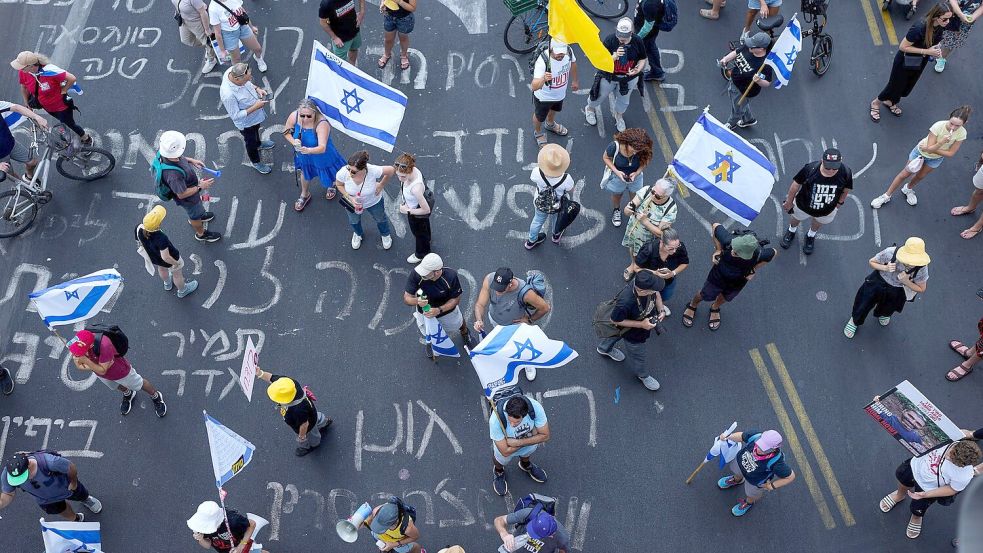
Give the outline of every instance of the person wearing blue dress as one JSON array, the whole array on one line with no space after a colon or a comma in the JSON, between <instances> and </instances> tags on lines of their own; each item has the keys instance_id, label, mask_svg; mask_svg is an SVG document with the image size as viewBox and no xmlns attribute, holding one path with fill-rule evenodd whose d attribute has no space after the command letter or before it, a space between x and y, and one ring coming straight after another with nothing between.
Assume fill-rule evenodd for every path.
<instances>
[{"instance_id":1,"label":"person wearing blue dress","mask_svg":"<svg viewBox=\"0 0 983 553\"><path fill-rule=\"evenodd\" d=\"M333 199L337 193L334 184L335 176L340 169L345 166L346 162L334 145L330 137L331 127L312 100L304 98L300 103L297 109L290 114L285 124L284 137L295 150L294 161L295 170L301 171L300 186L301 192L294 205L295 211L299 212L304 210L311 198L309 187L311 181L317 177L326 189L326 199Z\"/></svg>"}]
</instances>

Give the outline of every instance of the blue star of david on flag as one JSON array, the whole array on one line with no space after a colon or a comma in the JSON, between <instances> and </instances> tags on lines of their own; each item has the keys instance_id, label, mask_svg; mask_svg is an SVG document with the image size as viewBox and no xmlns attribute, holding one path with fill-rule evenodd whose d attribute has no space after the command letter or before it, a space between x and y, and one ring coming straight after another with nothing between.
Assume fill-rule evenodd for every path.
<instances>
[{"instance_id":1,"label":"blue star of david on flag","mask_svg":"<svg viewBox=\"0 0 983 553\"><path fill-rule=\"evenodd\" d=\"M799 52L793 49L788 52L784 54L786 59L786 65L791 66L793 65L796 58Z\"/></svg>"},{"instance_id":2,"label":"blue star of david on flag","mask_svg":"<svg viewBox=\"0 0 983 553\"><path fill-rule=\"evenodd\" d=\"M513 341L516 347L516 353L510 357L513 359L523 359L523 352L527 350L530 352L530 356L528 360L534 360L541 356L542 352L533 346L531 339L527 338L524 342Z\"/></svg>"},{"instance_id":3,"label":"blue star of david on flag","mask_svg":"<svg viewBox=\"0 0 983 553\"><path fill-rule=\"evenodd\" d=\"M419 313L414 314L422 335L433 351L434 355L440 356L459 357L460 355L456 345L452 341L440 322L435 318L428 318Z\"/></svg>"},{"instance_id":4,"label":"blue star of david on flag","mask_svg":"<svg viewBox=\"0 0 983 553\"><path fill-rule=\"evenodd\" d=\"M76 299L80 299L79 295L77 290L73 291L65 291L65 297L66 301L72 299L72 298Z\"/></svg>"},{"instance_id":5,"label":"blue star of david on flag","mask_svg":"<svg viewBox=\"0 0 983 553\"><path fill-rule=\"evenodd\" d=\"M776 41L772 49L768 54L765 63L774 70L773 88L778 89L788 85L795 60L802 49L802 31L797 16L793 16L790 20L781 34Z\"/></svg>"},{"instance_id":6,"label":"blue star of david on flag","mask_svg":"<svg viewBox=\"0 0 983 553\"><path fill-rule=\"evenodd\" d=\"M715 162L708 166L715 180L715 183L725 182L732 183L734 173L740 169L740 165L735 162L733 156L733 152L729 151L725 154L715 151Z\"/></svg>"},{"instance_id":7,"label":"blue star of david on flag","mask_svg":"<svg viewBox=\"0 0 983 553\"><path fill-rule=\"evenodd\" d=\"M356 87L352 89L344 91L344 96L341 101L341 103L346 109L348 115L354 112L361 113L360 105L365 101L358 96Z\"/></svg>"}]
</instances>

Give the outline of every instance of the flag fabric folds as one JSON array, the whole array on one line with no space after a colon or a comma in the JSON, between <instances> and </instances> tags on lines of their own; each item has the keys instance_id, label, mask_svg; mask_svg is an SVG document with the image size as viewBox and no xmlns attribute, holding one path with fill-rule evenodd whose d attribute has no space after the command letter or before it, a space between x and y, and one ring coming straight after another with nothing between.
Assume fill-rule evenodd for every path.
<instances>
[{"instance_id":1,"label":"flag fabric folds","mask_svg":"<svg viewBox=\"0 0 983 553\"><path fill-rule=\"evenodd\" d=\"M514 324L506 326L499 326L492 330L470 353L471 361L482 385L486 396L490 397L497 389L515 384L518 380L518 371L526 367L539 368L550 368L564 366L579 355L564 342L548 338L539 326L524 324Z\"/></svg>"},{"instance_id":2,"label":"flag fabric folds","mask_svg":"<svg viewBox=\"0 0 983 553\"><path fill-rule=\"evenodd\" d=\"M420 330L428 344L430 345L435 355L453 357L460 357L460 353L456 346L450 338L437 318L428 318L415 311L414 317Z\"/></svg>"},{"instance_id":3,"label":"flag fabric folds","mask_svg":"<svg viewBox=\"0 0 983 553\"><path fill-rule=\"evenodd\" d=\"M407 103L407 97L401 92L378 81L332 53L318 41L314 41L306 94L335 128L356 139L383 149L392 153Z\"/></svg>"},{"instance_id":4,"label":"flag fabric folds","mask_svg":"<svg viewBox=\"0 0 983 553\"><path fill-rule=\"evenodd\" d=\"M713 445L711 447L703 462L706 463L715 458L719 458L719 468L722 468L736 457L741 448L741 444L730 440L720 440L719 436L715 436ZM720 434L730 435L736 430L737 422L735 421L732 425Z\"/></svg>"},{"instance_id":5,"label":"flag fabric folds","mask_svg":"<svg viewBox=\"0 0 983 553\"><path fill-rule=\"evenodd\" d=\"M101 310L110 310L109 302L114 299L121 287L123 279L115 269L104 269L46 289L31 293L29 297L34 304L38 312L48 327L73 324L93 317Z\"/></svg>"},{"instance_id":6,"label":"flag fabric folds","mask_svg":"<svg viewBox=\"0 0 983 553\"><path fill-rule=\"evenodd\" d=\"M28 119L25 116L12 110L9 110L2 113L4 121L11 130L13 129Z\"/></svg>"},{"instance_id":7,"label":"flag fabric folds","mask_svg":"<svg viewBox=\"0 0 983 553\"><path fill-rule=\"evenodd\" d=\"M245 439L203 411L211 456L216 487L220 488L248 465L252 458L256 447Z\"/></svg>"},{"instance_id":8,"label":"flag fabric folds","mask_svg":"<svg viewBox=\"0 0 983 553\"><path fill-rule=\"evenodd\" d=\"M766 58L765 64L773 68L775 75L775 80L773 87L777 89L788 85L791 75L793 65L802 49L801 27L796 14L790 19L785 28L768 54Z\"/></svg>"},{"instance_id":9,"label":"flag fabric folds","mask_svg":"<svg viewBox=\"0 0 983 553\"><path fill-rule=\"evenodd\" d=\"M40 522L43 540L45 548L43 553L102 553L101 543L100 522L72 522L62 521L52 522L46 521L42 518Z\"/></svg>"},{"instance_id":10,"label":"flag fabric folds","mask_svg":"<svg viewBox=\"0 0 983 553\"><path fill-rule=\"evenodd\" d=\"M588 15L582 10L575 0L550 0L548 14L549 35L567 44L578 44L586 56L595 68L602 71L613 72L614 66L612 55L603 44L599 36L599 30Z\"/></svg>"},{"instance_id":11,"label":"flag fabric folds","mask_svg":"<svg viewBox=\"0 0 983 553\"><path fill-rule=\"evenodd\" d=\"M690 130L674 157L671 166L673 172L686 186L735 220L747 226L756 218L772 190L775 180L776 169L769 159L746 140L727 128L705 110Z\"/></svg>"}]
</instances>

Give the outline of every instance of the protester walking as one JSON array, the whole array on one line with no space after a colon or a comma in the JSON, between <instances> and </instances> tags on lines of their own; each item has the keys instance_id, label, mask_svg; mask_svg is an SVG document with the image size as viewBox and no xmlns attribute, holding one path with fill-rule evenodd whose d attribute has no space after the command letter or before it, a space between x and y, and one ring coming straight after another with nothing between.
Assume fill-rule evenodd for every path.
<instances>
[{"instance_id":1,"label":"protester walking","mask_svg":"<svg viewBox=\"0 0 983 553\"><path fill-rule=\"evenodd\" d=\"M471 336L459 306L463 292L457 270L444 266L442 259L437 253L428 253L408 276L404 291L403 300L406 305L415 307L417 313L427 318L437 318L445 330L458 330L466 346L472 344ZM416 317L419 330L426 337L427 332L422 320ZM426 346L426 352L428 359L434 356L429 342Z\"/></svg>"},{"instance_id":2,"label":"protester walking","mask_svg":"<svg viewBox=\"0 0 983 553\"><path fill-rule=\"evenodd\" d=\"M83 513L76 513L69 501L81 502L92 514L98 514L103 509L100 500L90 494L84 485L79 481L77 468L75 464L54 451L37 451L32 453L24 452L15 453L6 463L0 475L0 509L7 507L14 499L16 490L20 490L34 497L42 511L49 515L58 515L68 521L81 522L85 519Z\"/></svg>"},{"instance_id":3,"label":"protester walking","mask_svg":"<svg viewBox=\"0 0 983 553\"><path fill-rule=\"evenodd\" d=\"M895 55L888 83L870 105L870 117L875 123L881 120L880 108L882 104L887 107L892 115L900 117L903 111L899 104L901 100L910 94L930 59L942 56L942 49L939 45L943 37L943 30L954 17L948 4L940 2L934 5L923 18L912 25L899 45Z\"/></svg>"},{"instance_id":4,"label":"protester walking","mask_svg":"<svg viewBox=\"0 0 983 553\"><path fill-rule=\"evenodd\" d=\"M673 4L672 13L668 13L669 9L666 0L640 0L636 5L633 19L633 23L638 35L642 40L647 53L647 70L644 75L644 81L664 81L666 72L662 69L660 53L656 41L660 31L670 22L675 23L675 8Z\"/></svg>"},{"instance_id":5,"label":"protester walking","mask_svg":"<svg viewBox=\"0 0 983 553\"><path fill-rule=\"evenodd\" d=\"M908 301L914 301L916 295L926 291L929 274L927 267L931 260L925 249L925 242L919 237L909 237L902 247L893 246L883 250L869 260L869 265L874 271L866 277L855 297L851 317L844 328L844 335L848 338L854 337L858 327L863 324L868 314L873 311L881 326L886 326L890 323L892 314L901 312Z\"/></svg>"},{"instance_id":6,"label":"protester walking","mask_svg":"<svg viewBox=\"0 0 983 553\"><path fill-rule=\"evenodd\" d=\"M259 70L265 73L268 68L262 56L263 50L257 38L258 29L243 6L242 0L211 0L208 9L209 18L222 60L230 60L234 65L241 62L240 43L252 52Z\"/></svg>"},{"instance_id":7,"label":"protester walking","mask_svg":"<svg viewBox=\"0 0 983 553\"><path fill-rule=\"evenodd\" d=\"M663 312L666 317L671 315L670 309L666 303L673 297L676 284L676 277L684 271L690 263L687 250L679 237L678 231L671 227L663 230L661 236L645 243L636 256L634 262L637 271L651 271L658 277L664 280L664 286L660 293L663 304Z\"/></svg>"},{"instance_id":8,"label":"protester walking","mask_svg":"<svg viewBox=\"0 0 983 553\"><path fill-rule=\"evenodd\" d=\"M909 507L911 514L906 530L906 536L911 539L916 539L920 535L926 510L934 503L950 505L955 495L967 488L976 473L974 466L983 460L983 455L978 445L972 441L958 441L932 450L921 456L913 457L902 462L898 467L895 474L898 483L897 490L886 495L879 503L879 509L886 514L907 497L913 499Z\"/></svg>"},{"instance_id":9,"label":"protester walking","mask_svg":"<svg viewBox=\"0 0 983 553\"><path fill-rule=\"evenodd\" d=\"M672 198L673 186L672 182L662 177L649 187L643 187L624 209L625 214L629 216L629 221L621 244L628 249L629 264L623 272L623 277L626 282L637 269L634 260L642 246L654 238L660 237L663 231L668 228L675 222L678 211L678 207Z\"/></svg>"},{"instance_id":10,"label":"protester walking","mask_svg":"<svg viewBox=\"0 0 983 553\"><path fill-rule=\"evenodd\" d=\"M935 59L934 71L938 73L943 72L946 66L947 60L954 50L963 46L973 25L983 14L983 2L979 0L947 0L954 17L944 29L941 44L942 54Z\"/></svg>"},{"instance_id":11,"label":"protester walking","mask_svg":"<svg viewBox=\"0 0 983 553\"><path fill-rule=\"evenodd\" d=\"M92 144L92 137L75 121L74 112L78 110L73 99L67 95L78 80L75 75L51 63L47 56L29 51L23 51L9 64L17 70L20 87L25 104L32 109L42 109L79 136L82 144L87 146Z\"/></svg>"},{"instance_id":12,"label":"protester walking","mask_svg":"<svg viewBox=\"0 0 983 553\"><path fill-rule=\"evenodd\" d=\"M318 12L319 22L322 28L329 36L331 50L336 56L347 59L349 63L357 66L358 51L361 46L360 28L365 14L365 0L357 0L359 9L355 8L356 0L321 0Z\"/></svg>"},{"instance_id":13,"label":"protester walking","mask_svg":"<svg viewBox=\"0 0 983 553\"><path fill-rule=\"evenodd\" d=\"M352 249L360 249L364 234L361 222L362 214L366 211L376 223L381 238L383 249L387 250L392 247L392 238L390 232L390 222L385 211L385 202L382 194L385 184L394 174L394 168L390 166L379 166L368 163L369 155L367 151L360 150L348 158L347 165L337 172L335 178L335 185L342 195L342 205L346 209L348 220L354 232L351 241Z\"/></svg>"},{"instance_id":14,"label":"protester walking","mask_svg":"<svg viewBox=\"0 0 983 553\"><path fill-rule=\"evenodd\" d=\"M496 517L493 521L494 528L498 533L507 551L534 551L538 553L569 553L570 549L570 533L561 523L540 504L516 509L512 513ZM509 525L516 527L514 535L508 531ZM528 539L520 541L519 536L527 535Z\"/></svg>"},{"instance_id":15,"label":"protester walking","mask_svg":"<svg viewBox=\"0 0 983 553\"><path fill-rule=\"evenodd\" d=\"M980 335L972 347L968 346L957 340L950 340L949 347L964 359L959 365L949 371L946 375L946 379L952 382L960 380L970 374L973 370L975 366L983 357L983 318L981 318L977 325L978 331ZM983 287L976 292L979 298L983 299Z\"/></svg>"},{"instance_id":16,"label":"protester walking","mask_svg":"<svg viewBox=\"0 0 983 553\"><path fill-rule=\"evenodd\" d=\"M32 110L24 106L0 100L0 171L8 174L15 178L22 178L9 162L15 161L25 165L25 173L28 180L32 179L35 169L40 161L40 157L32 157L30 150L15 140L5 117L7 112L11 111L21 116L31 120L43 130L48 130L47 121Z\"/></svg>"},{"instance_id":17,"label":"protester walking","mask_svg":"<svg viewBox=\"0 0 983 553\"><path fill-rule=\"evenodd\" d=\"M187 142L186 136L177 131L168 130L162 133L157 157L152 167L158 189L158 196L165 201L168 196L186 211L189 222L195 232L195 238L202 242L215 242L221 239L222 234L205 229L204 224L214 219L215 214L205 209L200 192L207 191L214 183L214 178L199 179L195 169L204 167L204 161L184 156ZM161 195L162 186L165 194Z\"/></svg>"},{"instance_id":18,"label":"protester walking","mask_svg":"<svg viewBox=\"0 0 983 553\"><path fill-rule=\"evenodd\" d=\"M726 124L729 129L748 128L758 123L751 111L750 100L758 95L762 87L770 87L774 79L774 71L771 66L764 65L771 39L766 33L760 32L742 39L742 45L737 49L730 52L717 62L721 68L729 67L730 78L726 89L732 103L731 114Z\"/></svg>"},{"instance_id":19,"label":"protester walking","mask_svg":"<svg viewBox=\"0 0 983 553\"><path fill-rule=\"evenodd\" d=\"M142 256L156 271L163 282L164 290L169 291L177 287L177 298L183 298L192 293L198 288L198 282L194 280L186 281L183 274L184 260L177 249L161 229L161 224L166 215L166 207L157 204L144 218L142 224L135 227L135 237L143 251Z\"/></svg>"},{"instance_id":20,"label":"protester walking","mask_svg":"<svg viewBox=\"0 0 983 553\"><path fill-rule=\"evenodd\" d=\"M712 301L709 314L708 328L713 331L719 330L721 322L720 311L723 304L733 301L744 288L756 275L757 271L773 260L777 255L777 250L773 248L764 248L768 241L759 241L758 236L749 230L731 232L717 222L712 225L712 238L714 245L714 251L712 255L712 265L702 289L692 299L683 312L682 319L684 327L692 327L698 306L703 301Z\"/></svg>"},{"instance_id":21,"label":"protester walking","mask_svg":"<svg viewBox=\"0 0 983 553\"><path fill-rule=\"evenodd\" d=\"M900 188L910 206L917 206L917 197L912 189L926 176L941 165L945 158L953 157L959 150L967 135L965 125L972 111L970 106L962 106L952 111L948 119L936 122L930 127L929 132L910 152L907 163L895 177L886 192L871 201L871 208L878 209L890 201L892 194Z\"/></svg>"},{"instance_id":22,"label":"protester walking","mask_svg":"<svg viewBox=\"0 0 983 553\"><path fill-rule=\"evenodd\" d=\"M617 330L610 336L602 339L596 349L598 353L617 362L628 360L627 367L642 383L648 390L657 391L661 384L649 373L645 343L649 339L652 330L657 328L665 316L663 302L659 292L664 288L664 281L649 271L641 271L618 293L613 302L613 309L610 314L610 322ZM623 342L624 351L614 347L619 341Z\"/></svg>"},{"instance_id":23,"label":"protester walking","mask_svg":"<svg viewBox=\"0 0 983 553\"><path fill-rule=\"evenodd\" d=\"M257 367L256 377L271 384L267 389L268 398L279 406L279 412L284 421L297 435L297 446L294 454L299 457L305 456L321 445L322 437L322 431L326 429L334 422L317 409L315 405L317 399L307 386L301 386L296 380L280 375L274 374Z\"/></svg>"},{"instance_id":24,"label":"protester walking","mask_svg":"<svg viewBox=\"0 0 983 553\"><path fill-rule=\"evenodd\" d=\"M950 214L954 216L958 216L972 214L983 200L983 153L981 153L975 165L975 173L972 179L974 188L967 205L963 206L958 206L951 209ZM981 232L983 232L983 215L981 215L973 225L960 233L960 236L965 239L971 239Z\"/></svg>"},{"instance_id":25,"label":"protester walking","mask_svg":"<svg viewBox=\"0 0 983 553\"><path fill-rule=\"evenodd\" d=\"M398 553L419 553L423 551L418 541L420 537L419 529L415 524L416 510L396 496L390 496L387 502L374 508L364 524L368 526L374 538L385 545L378 547L383 551L394 551Z\"/></svg>"},{"instance_id":26,"label":"protester walking","mask_svg":"<svg viewBox=\"0 0 983 553\"><path fill-rule=\"evenodd\" d=\"M204 48L205 56L201 71L203 75L212 71L218 63L216 54L211 44L210 36L212 32L210 25L210 17L205 0L170 0L175 8L175 18L178 24L180 40L183 44L191 47Z\"/></svg>"},{"instance_id":27,"label":"protester walking","mask_svg":"<svg viewBox=\"0 0 983 553\"><path fill-rule=\"evenodd\" d=\"M15 384L14 379L10 372L6 367L0 366L0 392L4 395L10 395L14 392Z\"/></svg>"},{"instance_id":28,"label":"protester walking","mask_svg":"<svg viewBox=\"0 0 983 553\"><path fill-rule=\"evenodd\" d=\"M97 341L96 336L91 330L85 329L78 331L68 343L68 349L75 365L79 370L93 372L101 382L111 389L116 389L123 393L120 409L120 414L125 416L131 411L136 391L142 390L151 397L156 415L161 418L167 414L167 407L162 394L152 383L138 374L125 356L128 348L128 340L116 326L98 326L99 336Z\"/></svg>"},{"instance_id":29,"label":"protester walking","mask_svg":"<svg viewBox=\"0 0 983 553\"><path fill-rule=\"evenodd\" d=\"M298 108L288 116L283 133L285 139L294 148L294 168L300 172L300 195L294 203L294 210L300 212L304 210L312 198L309 189L311 180L318 179L326 191L325 197L329 200L334 198L336 194L334 183L335 176L347 163L334 145L330 135L331 127L327 119L321 114L313 100L306 98L299 103Z\"/></svg>"},{"instance_id":30,"label":"protester walking","mask_svg":"<svg viewBox=\"0 0 983 553\"><path fill-rule=\"evenodd\" d=\"M653 158L653 141L644 130L639 128L631 128L614 134L613 141L602 154L602 160L605 166L601 181L601 188L611 193L612 209L611 221L613 226L620 227L622 222L622 211L621 202L624 194L627 190L629 202L633 201L635 196L644 185L644 170Z\"/></svg>"},{"instance_id":31,"label":"protester walking","mask_svg":"<svg viewBox=\"0 0 983 553\"><path fill-rule=\"evenodd\" d=\"M575 92L579 90L579 82L576 59L572 49L558 39L552 38L549 43L549 48L537 57L534 65L531 86L533 93L533 119L534 137L539 147L543 147L548 143L543 127L545 121L545 129L559 136L566 136L570 131L556 120L556 114L562 110L568 87Z\"/></svg>"},{"instance_id":32,"label":"protester walking","mask_svg":"<svg viewBox=\"0 0 983 553\"><path fill-rule=\"evenodd\" d=\"M834 148L829 148L823 154L821 161L805 164L794 177L782 206L785 211L790 214L789 225L782 238L780 244L783 249L788 249L795 238L798 225L806 219L811 219L811 224L806 236L802 250L805 255L810 255L814 252L815 239L819 229L824 225L831 223L835 217L839 206L843 205L853 185L851 169L843 164L841 152Z\"/></svg>"},{"instance_id":33,"label":"protester walking","mask_svg":"<svg viewBox=\"0 0 983 553\"><path fill-rule=\"evenodd\" d=\"M783 441L781 434L774 430L768 430L761 432L754 430L747 430L719 436L720 441L728 440L743 444L737 455L727 466L734 475L720 478L717 483L719 489L726 489L743 484L745 496L730 510L734 516L744 516L763 495L765 491L773 492L792 483L796 477L795 473L787 464L780 448Z\"/></svg>"},{"instance_id":34,"label":"protester walking","mask_svg":"<svg viewBox=\"0 0 983 553\"><path fill-rule=\"evenodd\" d=\"M588 103L584 111L587 124L597 125L597 109L610 95L614 94L615 100L614 117L617 130L624 131L627 127L623 116L629 105L632 90L637 88L640 94L644 94L644 89L638 76L644 72L647 64L645 47L641 38L634 34L633 20L626 17L618 21L615 33L606 37L602 42L612 55L614 61L613 72L597 71L588 97Z\"/></svg>"},{"instance_id":35,"label":"protester walking","mask_svg":"<svg viewBox=\"0 0 983 553\"><path fill-rule=\"evenodd\" d=\"M547 234L541 231L552 214L554 230L551 234L551 240L558 245L562 237L562 231L556 232L558 217L563 205L563 198L566 194L572 197L575 181L566 171L570 164L570 156L566 149L556 144L548 144L540 149L537 159L537 168L533 169L530 175L531 182L536 185L537 191L534 201L534 215L530 224L528 239L523 246L529 251L545 241Z\"/></svg>"},{"instance_id":36,"label":"protester walking","mask_svg":"<svg viewBox=\"0 0 983 553\"><path fill-rule=\"evenodd\" d=\"M253 545L256 532L257 522L235 510L222 507L214 501L205 501L199 505L194 515L187 520L187 525L193 532L192 537L203 548L220 552L241 553L246 553L254 549ZM267 553L265 549L257 548L263 553Z\"/></svg>"},{"instance_id":37,"label":"protester walking","mask_svg":"<svg viewBox=\"0 0 983 553\"><path fill-rule=\"evenodd\" d=\"M504 468L517 456L519 468L537 483L545 483L547 479L547 472L531 461L531 457L538 447L550 439L550 431L547 416L541 404L537 401L523 394L518 394L499 400L495 405L489 419L489 427L490 437L493 443L493 490L500 496L505 496L508 492L508 485Z\"/></svg>"},{"instance_id":38,"label":"protester walking","mask_svg":"<svg viewBox=\"0 0 983 553\"><path fill-rule=\"evenodd\" d=\"M406 261L412 264L420 262L425 256L431 252L431 230L430 219L433 207L433 192L425 183L422 173L416 165L416 158L411 154L405 152L397 157L393 165L393 170L396 177L400 181L401 201L399 207L400 212L406 215L409 228L415 239L415 246L414 253L409 256Z\"/></svg>"},{"instance_id":39,"label":"protester walking","mask_svg":"<svg viewBox=\"0 0 983 553\"><path fill-rule=\"evenodd\" d=\"M262 174L269 174L272 170L272 165L261 161L260 150L272 150L275 144L269 140L261 140L260 128L266 117L265 107L268 102L268 92L252 83L252 75L248 64L239 62L234 64L225 72L220 89L220 98L233 123L243 136L246 152L253 168Z\"/></svg>"},{"instance_id":40,"label":"protester walking","mask_svg":"<svg viewBox=\"0 0 983 553\"><path fill-rule=\"evenodd\" d=\"M405 71L410 68L409 52L410 42L409 34L413 31L415 20L414 12L417 6L417 0L383 0L380 4L379 10L384 19L384 44L383 53L378 62L379 68L384 68L391 57L397 34L398 33L401 51L400 60L400 69Z\"/></svg>"}]
</instances>

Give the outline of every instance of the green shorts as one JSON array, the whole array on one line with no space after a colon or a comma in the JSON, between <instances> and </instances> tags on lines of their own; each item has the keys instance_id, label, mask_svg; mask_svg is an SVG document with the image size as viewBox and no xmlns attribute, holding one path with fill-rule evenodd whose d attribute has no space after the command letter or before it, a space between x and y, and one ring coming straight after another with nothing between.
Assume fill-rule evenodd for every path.
<instances>
[{"instance_id":1,"label":"green shorts","mask_svg":"<svg viewBox=\"0 0 983 553\"><path fill-rule=\"evenodd\" d=\"M355 37L350 40L343 43L342 47L336 47L332 41L331 48L332 53L340 57L345 57L350 50L354 50L357 51L360 47L362 42L360 32L354 36Z\"/></svg>"}]
</instances>

